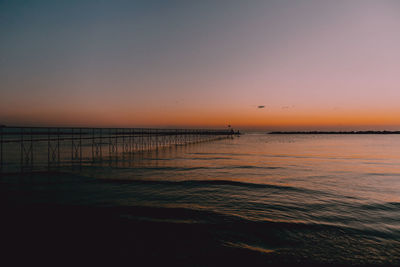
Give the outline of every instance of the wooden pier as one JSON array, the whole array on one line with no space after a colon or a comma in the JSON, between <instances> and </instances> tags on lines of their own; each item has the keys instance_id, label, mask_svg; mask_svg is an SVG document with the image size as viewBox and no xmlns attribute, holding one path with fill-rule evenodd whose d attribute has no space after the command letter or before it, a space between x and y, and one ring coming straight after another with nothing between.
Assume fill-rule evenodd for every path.
<instances>
[{"instance_id":1,"label":"wooden pier","mask_svg":"<svg viewBox=\"0 0 400 267\"><path fill-rule=\"evenodd\" d=\"M56 127L4 127L0 128L0 174L21 172L44 171L53 171L65 167L78 167L103 161L118 161L119 158L141 152L162 149L167 147L184 145L229 138L239 133L229 130L195 129L164 129L142 128L78 128Z\"/></svg>"}]
</instances>

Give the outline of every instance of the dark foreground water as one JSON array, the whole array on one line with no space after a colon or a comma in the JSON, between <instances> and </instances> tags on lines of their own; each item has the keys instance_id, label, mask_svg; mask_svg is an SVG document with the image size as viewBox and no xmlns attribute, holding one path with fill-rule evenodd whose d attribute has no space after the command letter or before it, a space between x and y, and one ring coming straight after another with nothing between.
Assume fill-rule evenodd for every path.
<instances>
[{"instance_id":1,"label":"dark foreground water","mask_svg":"<svg viewBox=\"0 0 400 267\"><path fill-rule=\"evenodd\" d=\"M127 159L110 165L108 161L98 166L84 166L80 172L59 174L51 173L2 177L0 186L1 232L2 253L16 264L24 262L60 265L64 263L76 265L102 263L141 266L213 266L324 265L400 265L400 135L281 135L247 134L239 138L167 149L135 156L134 161Z\"/></svg>"}]
</instances>

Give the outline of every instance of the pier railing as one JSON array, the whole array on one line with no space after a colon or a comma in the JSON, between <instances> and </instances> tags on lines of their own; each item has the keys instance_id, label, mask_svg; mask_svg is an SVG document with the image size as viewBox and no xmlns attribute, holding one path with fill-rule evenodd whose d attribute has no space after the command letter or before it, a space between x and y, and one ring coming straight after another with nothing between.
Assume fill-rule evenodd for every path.
<instances>
[{"instance_id":1,"label":"pier railing","mask_svg":"<svg viewBox=\"0 0 400 267\"><path fill-rule=\"evenodd\" d=\"M113 161L127 155L145 151L156 150L166 147L189 144L232 137L235 133L231 130L195 129L164 129L142 128L94 128L38 127L0 127L0 174L18 172L24 172L52 170L67 166L78 167L106 160Z\"/></svg>"}]
</instances>

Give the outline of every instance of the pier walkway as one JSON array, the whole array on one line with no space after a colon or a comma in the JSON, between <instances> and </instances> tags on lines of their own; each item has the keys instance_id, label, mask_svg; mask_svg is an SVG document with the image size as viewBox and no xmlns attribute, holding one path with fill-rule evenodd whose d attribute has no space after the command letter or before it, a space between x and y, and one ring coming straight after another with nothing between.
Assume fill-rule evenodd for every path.
<instances>
[{"instance_id":1,"label":"pier walkway","mask_svg":"<svg viewBox=\"0 0 400 267\"><path fill-rule=\"evenodd\" d=\"M238 133L231 130L193 129L164 129L142 128L78 128L56 127L0 127L0 174L39 171L52 171L64 167L78 167L103 161L117 161L122 157L146 151L156 150L169 147L229 138Z\"/></svg>"}]
</instances>

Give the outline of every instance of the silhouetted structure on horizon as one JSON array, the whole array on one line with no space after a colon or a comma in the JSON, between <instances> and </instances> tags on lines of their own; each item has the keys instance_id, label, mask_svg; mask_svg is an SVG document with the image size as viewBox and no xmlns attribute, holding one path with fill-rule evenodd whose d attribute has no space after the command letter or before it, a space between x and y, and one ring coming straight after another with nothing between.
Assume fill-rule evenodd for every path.
<instances>
[{"instance_id":1,"label":"silhouetted structure on horizon","mask_svg":"<svg viewBox=\"0 0 400 267\"><path fill-rule=\"evenodd\" d=\"M275 132L271 132L268 134L400 134L400 131L273 131Z\"/></svg>"}]
</instances>

